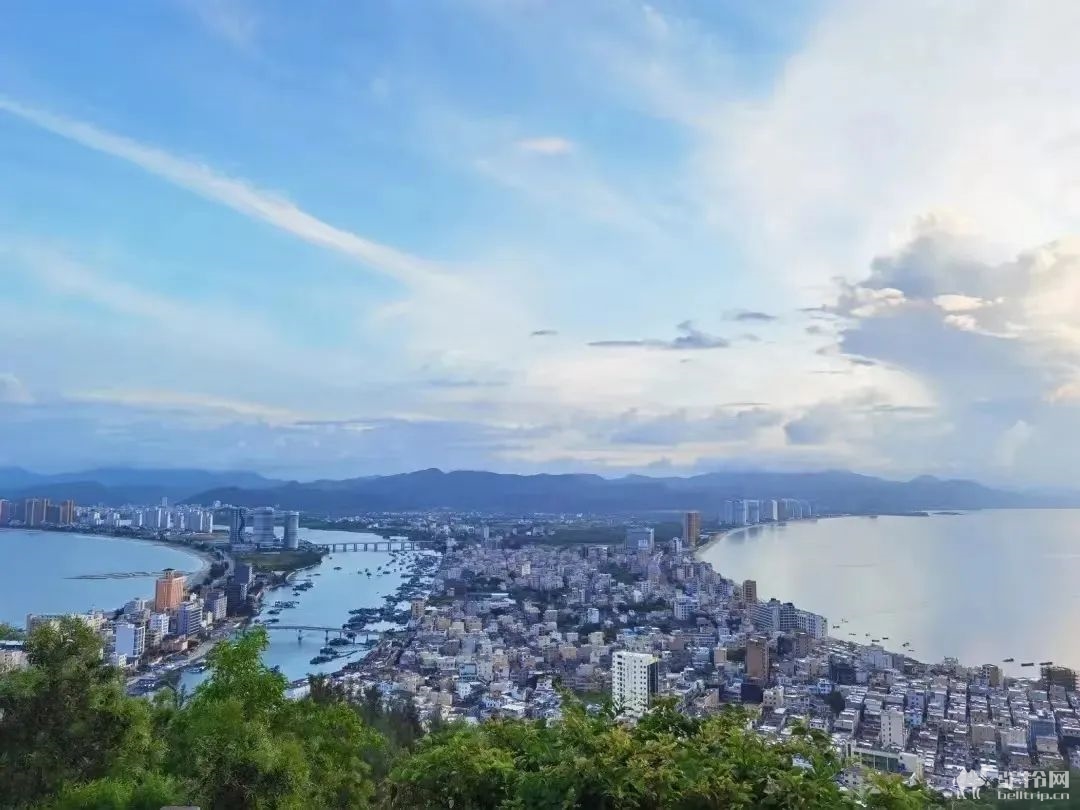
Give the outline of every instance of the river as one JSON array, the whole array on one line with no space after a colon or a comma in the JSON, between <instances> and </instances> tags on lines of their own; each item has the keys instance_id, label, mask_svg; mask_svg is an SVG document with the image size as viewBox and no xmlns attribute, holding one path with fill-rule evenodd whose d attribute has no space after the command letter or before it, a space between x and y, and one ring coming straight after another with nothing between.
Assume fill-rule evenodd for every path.
<instances>
[{"instance_id":1,"label":"river","mask_svg":"<svg viewBox=\"0 0 1080 810\"><path fill-rule=\"evenodd\" d=\"M727 578L757 580L759 599L774 597L827 616L834 637L866 643L877 637L887 649L901 651L903 642L910 642L913 657L931 663L951 655L967 666L994 662L1013 675L1037 675L1037 661L1050 660L1080 670L1080 510L987 510L956 515L939 514L926 517L846 517L756 527L732 533L704 548L698 555ZM1023 661L1036 661L1035 668L1020 668Z\"/></svg>"},{"instance_id":2,"label":"river","mask_svg":"<svg viewBox=\"0 0 1080 810\"><path fill-rule=\"evenodd\" d=\"M85 579L77 577L124 572L158 572L167 567L194 573L202 568L203 560L192 552L162 544L124 538L30 530L0 529L0 558L5 562L0 575L0 620L23 628L28 613L75 613L95 609L113 611L135 597L153 598L155 576L114 579ZM278 614L280 624L339 627L349 618L349 609L381 606L384 596L394 592L407 575L403 573L375 575L376 569L392 560L388 552L334 552L318 565L299 574L300 579L311 577L315 587L295 596L289 587L269 592L264 599L264 612L275 600L296 601L297 605ZM263 657L268 665L278 666L291 681L310 672L336 671L345 662L341 659L320 666L308 664L325 644L325 633L307 631L300 636L294 631L270 630L270 647ZM300 528L300 537L316 543L381 541L377 535ZM198 680L194 673L185 673L185 681L189 686ZM357 572L370 568L372 577Z\"/></svg>"}]
</instances>

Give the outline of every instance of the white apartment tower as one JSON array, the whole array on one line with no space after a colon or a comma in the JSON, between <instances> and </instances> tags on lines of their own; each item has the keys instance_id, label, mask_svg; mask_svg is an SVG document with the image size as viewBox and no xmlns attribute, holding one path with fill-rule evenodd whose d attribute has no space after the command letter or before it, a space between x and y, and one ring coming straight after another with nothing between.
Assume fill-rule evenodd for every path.
<instances>
[{"instance_id":1,"label":"white apartment tower","mask_svg":"<svg viewBox=\"0 0 1080 810\"><path fill-rule=\"evenodd\" d=\"M659 692L659 674L657 658L647 653L619 651L612 655L612 700L616 707L621 707L623 713L633 717L640 717L647 711L652 701L652 697Z\"/></svg>"},{"instance_id":2,"label":"white apartment tower","mask_svg":"<svg viewBox=\"0 0 1080 810\"><path fill-rule=\"evenodd\" d=\"M903 749L906 743L904 718L904 714L900 709L890 708L881 714L880 740L883 748L897 747Z\"/></svg>"}]
</instances>

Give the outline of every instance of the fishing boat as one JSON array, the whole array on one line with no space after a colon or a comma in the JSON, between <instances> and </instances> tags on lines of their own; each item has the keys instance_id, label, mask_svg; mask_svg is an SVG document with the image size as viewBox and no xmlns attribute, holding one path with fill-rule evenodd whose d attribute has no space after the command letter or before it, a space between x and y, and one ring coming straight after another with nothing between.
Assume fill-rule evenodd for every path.
<instances>
[{"instance_id":1,"label":"fishing boat","mask_svg":"<svg viewBox=\"0 0 1080 810\"><path fill-rule=\"evenodd\" d=\"M1053 661L1043 661L1038 663L1041 666L1049 666L1053 665Z\"/></svg>"},{"instance_id":2,"label":"fishing boat","mask_svg":"<svg viewBox=\"0 0 1080 810\"><path fill-rule=\"evenodd\" d=\"M1034 662L1022 662L1020 667L1030 667L1034 666Z\"/></svg>"},{"instance_id":3,"label":"fishing boat","mask_svg":"<svg viewBox=\"0 0 1080 810\"><path fill-rule=\"evenodd\" d=\"M1011 657L1003 659L1003 663L1011 663L1015 661L1014 657Z\"/></svg>"}]
</instances>

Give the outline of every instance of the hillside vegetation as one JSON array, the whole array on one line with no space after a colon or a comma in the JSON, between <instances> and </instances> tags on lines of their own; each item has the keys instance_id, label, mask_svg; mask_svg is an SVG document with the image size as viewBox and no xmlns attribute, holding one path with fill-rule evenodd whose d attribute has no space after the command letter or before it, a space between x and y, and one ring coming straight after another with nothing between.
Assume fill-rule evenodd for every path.
<instances>
[{"instance_id":1,"label":"hillside vegetation","mask_svg":"<svg viewBox=\"0 0 1080 810\"><path fill-rule=\"evenodd\" d=\"M260 663L266 633L257 629L219 646L211 653L212 675L189 696L168 692L151 701L125 696L121 673L102 662L98 637L79 621L66 620L57 627L38 627L27 642L32 667L0 676L0 807L76 810L156 810L167 805L196 805L205 809L414 808L537 810L545 809L760 808L922 808L933 802L929 796L885 777L859 803L833 781L843 764L819 734L801 733L772 746L746 727L746 716L734 709L703 720L687 718L665 703L632 729L614 722L610 712L592 716L570 701L561 722L494 720L475 726L438 724L425 734L409 704L385 705L374 690L353 700L325 680L314 680L310 697L296 701L285 699L286 680Z\"/></svg>"}]
</instances>

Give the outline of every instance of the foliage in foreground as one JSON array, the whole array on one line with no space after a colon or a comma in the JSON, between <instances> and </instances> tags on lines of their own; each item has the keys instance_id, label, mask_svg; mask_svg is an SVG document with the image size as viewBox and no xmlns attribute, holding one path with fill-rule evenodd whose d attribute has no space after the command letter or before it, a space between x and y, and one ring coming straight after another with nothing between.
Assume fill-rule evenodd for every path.
<instances>
[{"instance_id":1,"label":"foliage in foreground","mask_svg":"<svg viewBox=\"0 0 1080 810\"><path fill-rule=\"evenodd\" d=\"M562 722L497 720L475 726L451 725L424 734L410 705L386 707L374 691L354 700L324 681L314 681L311 696L298 702L285 699L286 680L260 663L266 632L254 630L216 648L211 656L212 675L185 701L170 693L153 702L125 696L120 673L102 662L98 638L79 621L65 621L58 627L39 627L28 642L32 668L0 677L0 807L76 810L153 810L171 804L230 809L345 808L445 808L491 810L706 808L924 808L931 800L886 778L858 804L833 781L842 765L821 734L803 732L772 746L747 728L745 715L735 710L703 720L691 719L664 704L632 729L614 722L609 711L593 717L571 702Z\"/></svg>"}]
</instances>

